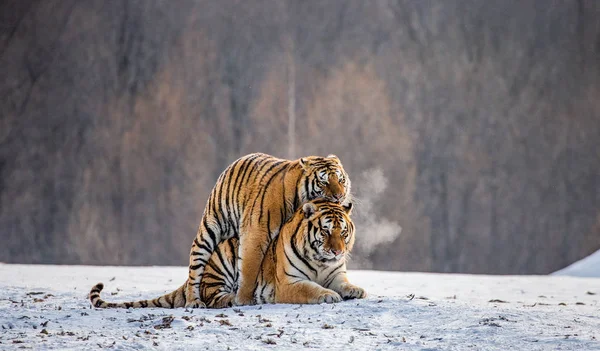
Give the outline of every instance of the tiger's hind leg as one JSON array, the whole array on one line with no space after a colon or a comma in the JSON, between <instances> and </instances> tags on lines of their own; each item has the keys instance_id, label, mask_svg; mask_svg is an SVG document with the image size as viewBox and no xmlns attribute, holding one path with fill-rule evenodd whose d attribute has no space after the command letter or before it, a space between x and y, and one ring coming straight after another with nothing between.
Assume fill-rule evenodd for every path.
<instances>
[{"instance_id":1,"label":"tiger's hind leg","mask_svg":"<svg viewBox=\"0 0 600 351\"><path fill-rule=\"evenodd\" d=\"M238 274L237 263L237 254L238 240L235 238L231 238L220 244L214 252L206 266L204 274L201 283L201 298L209 308L220 308L231 307L234 302L237 289Z\"/></svg>"},{"instance_id":2,"label":"tiger's hind leg","mask_svg":"<svg viewBox=\"0 0 600 351\"><path fill-rule=\"evenodd\" d=\"M206 218L205 214L191 248L189 262L189 274L185 290L185 307L190 308L199 308L206 307L204 303L201 299L200 288L203 275L207 264L211 256L218 244L227 239L227 233L223 233L219 228L211 227Z\"/></svg>"},{"instance_id":3,"label":"tiger's hind leg","mask_svg":"<svg viewBox=\"0 0 600 351\"><path fill-rule=\"evenodd\" d=\"M239 274L238 281L238 288L235 300L235 305L250 305L255 303L254 298L254 291L257 285L258 276L265 253L270 241L269 237L269 233L264 231L259 228L254 227L251 231L247 229L241 231L246 233L240 237L238 250L239 254L239 258L237 264Z\"/></svg>"}]
</instances>

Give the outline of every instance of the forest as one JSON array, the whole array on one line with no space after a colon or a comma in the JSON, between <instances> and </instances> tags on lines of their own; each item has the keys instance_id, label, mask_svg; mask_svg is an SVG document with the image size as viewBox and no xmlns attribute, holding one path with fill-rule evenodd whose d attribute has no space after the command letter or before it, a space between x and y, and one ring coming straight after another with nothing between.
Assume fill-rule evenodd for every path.
<instances>
[{"instance_id":1,"label":"forest","mask_svg":"<svg viewBox=\"0 0 600 351\"><path fill-rule=\"evenodd\" d=\"M351 267L365 269L502 274L546 274L600 249L600 3L594 0L500 0L404 1L386 0L278 1L256 0L197 1L7 0L0 4L0 262L109 265L185 265L208 195L221 172L238 157L258 151L293 160L302 156L337 154L353 181L357 235Z\"/></svg>"}]
</instances>

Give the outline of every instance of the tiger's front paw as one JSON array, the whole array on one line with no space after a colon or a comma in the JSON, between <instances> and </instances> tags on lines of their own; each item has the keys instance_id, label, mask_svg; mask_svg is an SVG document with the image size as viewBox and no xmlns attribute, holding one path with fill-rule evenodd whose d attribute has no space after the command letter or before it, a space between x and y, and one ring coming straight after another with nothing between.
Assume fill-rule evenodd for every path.
<instances>
[{"instance_id":1,"label":"tiger's front paw","mask_svg":"<svg viewBox=\"0 0 600 351\"><path fill-rule=\"evenodd\" d=\"M364 289L354 285L350 284L346 284L341 288L340 295L342 296L344 300L351 299L357 299L355 298L361 299L366 297L367 295L366 291Z\"/></svg>"},{"instance_id":2,"label":"tiger's front paw","mask_svg":"<svg viewBox=\"0 0 600 351\"><path fill-rule=\"evenodd\" d=\"M200 299L196 298L194 299L186 302L185 307L186 308L205 308L206 306Z\"/></svg>"},{"instance_id":3,"label":"tiger's front paw","mask_svg":"<svg viewBox=\"0 0 600 351\"><path fill-rule=\"evenodd\" d=\"M342 297L339 294L332 290L324 290L322 293L317 296L316 301L317 304L324 303L334 303L342 301Z\"/></svg>"}]
</instances>

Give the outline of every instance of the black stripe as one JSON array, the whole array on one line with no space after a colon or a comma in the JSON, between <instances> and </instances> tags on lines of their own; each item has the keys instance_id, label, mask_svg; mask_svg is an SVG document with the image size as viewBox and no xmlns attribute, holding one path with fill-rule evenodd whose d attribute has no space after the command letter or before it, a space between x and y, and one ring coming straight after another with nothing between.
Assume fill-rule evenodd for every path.
<instances>
[{"instance_id":1,"label":"black stripe","mask_svg":"<svg viewBox=\"0 0 600 351\"><path fill-rule=\"evenodd\" d=\"M289 257L286 251L284 249L284 253L287 260L290 265L295 269L301 273L306 277L306 279L310 280L310 278L305 272L301 270L296 266L294 264L290 258Z\"/></svg>"},{"instance_id":2,"label":"black stripe","mask_svg":"<svg viewBox=\"0 0 600 351\"><path fill-rule=\"evenodd\" d=\"M224 172L219 175L219 176L215 185L211 191L209 199L209 203L208 208L205 214L213 213L214 212L219 210L217 209L216 208L216 198L215 200L217 190L219 185L222 183L222 179L224 176Z\"/></svg>"},{"instance_id":3,"label":"black stripe","mask_svg":"<svg viewBox=\"0 0 600 351\"><path fill-rule=\"evenodd\" d=\"M236 162L230 166L230 173L228 178L226 178L227 182L227 186L225 192L225 203L226 211L229 212L230 208L230 193L232 181L231 177L232 178L235 172L238 168L238 162ZM227 217L230 218L230 216Z\"/></svg>"},{"instance_id":4,"label":"black stripe","mask_svg":"<svg viewBox=\"0 0 600 351\"><path fill-rule=\"evenodd\" d=\"M257 183L257 179L260 174L262 174L263 170L268 167L275 158L265 156L265 157L256 162L255 167L251 171L248 176L248 181L244 184L251 183L256 186L261 183ZM248 196L245 200L243 205L245 209L252 197ZM256 196L251 199L256 200ZM253 176L252 180L249 179Z\"/></svg>"},{"instance_id":5,"label":"black stripe","mask_svg":"<svg viewBox=\"0 0 600 351\"><path fill-rule=\"evenodd\" d=\"M273 257L274 262L276 262L276 250L277 244L279 240L280 236L278 234L273 240L270 245L271 247L272 255L272 259Z\"/></svg>"},{"instance_id":6,"label":"black stripe","mask_svg":"<svg viewBox=\"0 0 600 351\"><path fill-rule=\"evenodd\" d=\"M269 174L274 168L280 165L285 162L290 162L288 161L274 158L270 161L272 162L270 167L262 174L262 176L258 182L259 187L263 182L263 181Z\"/></svg>"},{"instance_id":7,"label":"black stripe","mask_svg":"<svg viewBox=\"0 0 600 351\"><path fill-rule=\"evenodd\" d=\"M168 294L164 296L165 301L170 305L170 308L173 308L174 306L173 300L171 299L170 298L170 294Z\"/></svg>"},{"instance_id":8,"label":"black stripe","mask_svg":"<svg viewBox=\"0 0 600 351\"><path fill-rule=\"evenodd\" d=\"M234 220L237 224L239 222L240 214L239 215L238 197L241 190L238 184L241 175L245 174L248 168L252 162L258 155L252 155L252 156L245 158L237 168L238 170L237 174L234 179L233 184L232 202L234 209L234 216L235 216Z\"/></svg>"},{"instance_id":9,"label":"black stripe","mask_svg":"<svg viewBox=\"0 0 600 351\"><path fill-rule=\"evenodd\" d=\"M283 212L287 214L288 212L287 208L287 204L285 190L285 182L282 191L282 204L283 204L282 208ZM283 219L282 220L283 222Z\"/></svg>"},{"instance_id":10,"label":"black stripe","mask_svg":"<svg viewBox=\"0 0 600 351\"><path fill-rule=\"evenodd\" d=\"M287 214L287 204L285 180L288 173L293 164L290 162L288 162L285 166L285 171L282 177L283 190L282 188L283 205L284 210ZM294 187L294 192L296 192L296 190ZM292 211L293 213L293 208Z\"/></svg>"},{"instance_id":11,"label":"black stripe","mask_svg":"<svg viewBox=\"0 0 600 351\"><path fill-rule=\"evenodd\" d=\"M215 218L217 223L219 226L220 231L224 231L221 223L222 219L222 215L224 214L227 209L224 210L222 207L222 193L224 184L228 178L227 176L231 166L230 164L222 174L220 178L215 186L216 193L216 197L214 197L215 206L211 214ZM214 194L214 189L213 192Z\"/></svg>"},{"instance_id":12,"label":"black stripe","mask_svg":"<svg viewBox=\"0 0 600 351\"><path fill-rule=\"evenodd\" d=\"M347 271L344 271L336 272L343 266L344 262L341 262L336 268L332 270L324 280L325 284L324 286L329 286L333 280L337 275L341 273L345 273ZM330 277L332 278L332 281L328 282L327 282ZM334 274L333 276L331 275Z\"/></svg>"},{"instance_id":13,"label":"black stripe","mask_svg":"<svg viewBox=\"0 0 600 351\"><path fill-rule=\"evenodd\" d=\"M202 257L196 257L192 259L192 261L197 262L199 261L201 263L198 263L205 266L208 262L207 260Z\"/></svg>"},{"instance_id":14,"label":"black stripe","mask_svg":"<svg viewBox=\"0 0 600 351\"><path fill-rule=\"evenodd\" d=\"M194 270L194 271L202 267L205 267L207 263L207 261L202 258L199 257L193 260L198 261L202 262L201 263L194 265L190 265L189 268L190 270Z\"/></svg>"},{"instance_id":15,"label":"black stripe","mask_svg":"<svg viewBox=\"0 0 600 351\"><path fill-rule=\"evenodd\" d=\"M198 248L203 250L206 252L212 252L213 250L207 245L203 243L204 244L197 245ZM201 255L203 253L199 251L192 251L191 255L193 256L197 255Z\"/></svg>"},{"instance_id":16,"label":"black stripe","mask_svg":"<svg viewBox=\"0 0 600 351\"><path fill-rule=\"evenodd\" d=\"M241 184L244 184L244 179L247 171L253 164L254 160L264 155L256 153L246 158L238 168L238 172L236 177L234 181L234 187L232 195L232 202L234 207L235 217L234 221L239 225L240 218L241 218L239 198L241 190L242 192ZM239 178L241 173L241 179Z\"/></svg>"},{"instance_id":17,"label":"black stripe","mask_svg":"<svg viewBox=\"0 0 600 351\"><path fill-rule=\"evenodd\" d=\"M216 282L211 282L205 281L203 278L203 287L214 286L222 285L223 283L223 276L221 272L220 274L220 269L218 273L216 274L211 273L207 273L203 276L208 280L212 279Z\"/></svg>"},{"instance_id":18,"label":"black stripe","mask_svg":"<svg viewBox=\"0 0 600 351\"><path fill-rule=\"evenodd\" d=\"M313 223L309 221L307 224L308 228L309 241L309 245L313 250L314 251L318 253L318 248L317 237L316 235L319 231L319 227L313 225Z\"/></svg>"},{"instance_id":19,"label":"black stripe","mask_svg":"<svg viewBox=\"0 0 600 351\"><path fill-rule=\"evenodd\" d=\"M204 252L212 252L214 247L207 245L211 243L207 242L199 246L199 248L203 249L204 250L206 251Z\"/></svg>"},{"instance_id":20,"label":"black stripe","mask_svg":"<svg viewBox=\"0 0 600 351\"><path fill-rule=\"evenodd\" d=\"M311 192L316 194L316 190L317 184L318 181L316 176L314 177L313 178L311 182ZM312 193L311 196L312 198Z\"/></svg>"},{"instance_id":21,"label":"black stripe","mask_svg":"<svg viewBox=\"0 0 600 351\"><path fill-rule=\"evenodd\" d=\"M280 236L278 235L271 241L270 246L271 251L271 255L270 257L272 261L274 266L277 267L277 257L276 252L277 244L279 240ZM277 279L276 275L275 278L276 279Z\"/></svg>"},{"instance_id":22,"label":"black stripe","mask_svg":"<svg viewBox=\"0 0 600 351\"><path fill-rule=\"evenodd\" d=\"M234 270L233 280L233 284L234 286L237 281L237 276L239 272L238 273L237 266L237 251L235 246L234 245L232 240L229 240L228 244L231 252L232 266Z\"/></svg>"},{"instance_id":23,"label":"black stripe","mask_svg":"<svg viewBox=\"0 0 600 351\"><path fill-rule=\"evenodd\" d=\"M289 277L294 278L301 280L305 280L304 278L291 274L286 271L284 271L285 275Z\"/></svg>"},{"instance_id":24,"label":"black stripe","mask_svg":"<svg viewBox=\"0 0 600 351\"><path fill-rule=\"evenodd\" d=\"M206 217L204 217L203 222L204 228L209 235L209 236L212 241L212 245L211 245L213 248L217 246L220 242L218 241L217 240L216 234L208 225ZM202 237L203 241L206 241L206 238ZM212 253L212 250L209 252Z\"/></svg>"},{"instance_id":25,"label":"black stripe","mask_svg":"<svg viewBox=\"0 0 600 351\"><path fill-rule=\"evenodd\" d=\"M268 175L271 170L282 162L284 162L273 158L274 159L269 159L258 171L257 177L262 174L261 178L256 182L257 181L254 182L256 186L257 186L263 189L266 187L262 186L264 178ZM251 210L253 213L256 203L257 197L255 197L252 206ZM268 165L268 169L266 171L262 172L264 168L266 168Z\"/></svg>"},{"instance_id":26,"label":"black stripe","mask_svg":"<svg viewBox=\"0 0 600 351\"><path fill-rule=\"evenodd\" d=\"M308 199L310 199L309 179L308 175L307 175L304 180L305 198L304 200L303 198L303 202L308 201Z\"/></svg>"},{"instance_id":27,"label":"black stripe","mask_svg":"<svg viewBox=\"0 0 600 351\"><path fill-rule=\"evenodd\" d=\"M285 169L285 165L281 168L274 172L271 176L267 181L264 186L261 185L263 180L265 177L264 175L262 180L258 183L262 190L261 189L262 193L260 204L259 221L262 220L264 205L264 199L267 192L269 186L275 177L281 172ZM269 168L269 169L265 175L269 172L275 167L276 167L280 165L285 162L283 161L279 161ZM254 206L255 202L252 207L251 212L254 212Z\"/></svg>"},{"instance_id":28,"label":"black stripe","mask_svg":"<svg viewBox=\"0 0 600 351\"><path fill-rule=\"evenodd\" d=\"M239 238L239 233L238 228L240 224L239 221L239 217L238 215L238 219L235 220L235 223L232 223L232 228L234 233L232 237Z\"/></svg>"},{"instance_id":29,"label":"black stripe","mask_svg":"<svg viewBox=\"0 0 600 351\"><path fill-rule=\"evenodd\" d=\"M291 243L290 243L294 253L307 267L317 275L318 273L316 269L312 267L308 261L302 256L300 254L296 246L296 237L298 233L300 227L302 223L302 221L300 221L291 239Z\"/></svg>"},{"instance_id":30,"label":"black stripe","mask_svg":"<svg viewBox=\"0 0 600 351\"><path fill-rule=\"evenodd\" d=\"M211 301L211 304L214 304L216 301L218 297L216 296L222 293L227 293L227 292L221 289L217 289L216 291L209 295L207 300Z\"/></svg>"},{"instance_id":31,"label":"black stripe","mask_svg":"<svg viewBox=\"0 0 600 351\"><path fill-rule=\"evenodd\" d=\"M294 189L294 211L301 205L300 202L298 192L299 194L299 186L302 179L302 176L301 176L297 178L296 185Z\"/></svg>"},{"instance_id":32,"label":"black stripe","mask_svg":"<svg viewBox=\"0 0 600 351\"><path fill-rule=\"evenodd\" d=\"M243 203L241 203L242 211L247 207L248 203L252 197L247 195L252 193L251 189L252 183L250 180L251 178L258 170L259 165L264 161L263 159L259 159L253 166L248 168L249 172L246 173L248 174L244 174L240 183L241 188L242 187L247 187L246 195L243 201Z\"/></svg>"},{"instance_id":33,"label":"black stripe","mask_svg":"<svg viewBox=\"0 0 600 351\"><path fill-rule=\"evenodd\" d=\"M267 286L268 285L263 283L259 296L262 298L263 295L264 297L264 292Z\"/></svg>"},{"instance_id":34,"label":"black stripe","mask_svg":"<svg viewBox=\"0 0 600 351\"><path fill-rule=\"evenodd\" d=\"M220 275L218 276L216 276L212 274L209 275L215 279L217 279L221 280L225 274L221 269L221 268L217 266L214 262L214 260L211 260L208 264L208 266L218 274ZM203 276L203 277L206 276L207 273L206 272Z\"/></svg>"},{"instance_id":35,"label":"black stripe","mask_svg":"<svg viewBox=\"0 0 600 351\"><path fill-rule=\"evenodd\" d=\"M233 276L233 274L230 270L226 263L228 263L223 256L221 250L216 250L216 252L221 263L224 268L229 276Z\"/></svg>"},{"instance_id":36,"label":"black stripe","mask_svg":"<svg viewBox=\"0 0 600 351\"><path fill-rule=\"evenodd\" d=\"M194 245L195 243L197 247L200 247L201 244L200 243L198 240L198 236L197 235L194 239Z\"/></svg>"}]
</instances>

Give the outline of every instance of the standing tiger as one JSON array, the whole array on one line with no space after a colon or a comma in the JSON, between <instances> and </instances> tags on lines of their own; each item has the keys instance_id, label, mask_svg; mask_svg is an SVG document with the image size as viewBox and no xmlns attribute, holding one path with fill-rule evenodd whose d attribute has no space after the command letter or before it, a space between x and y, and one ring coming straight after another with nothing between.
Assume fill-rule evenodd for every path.
<instances>
[{"instance_id":1,"label":"standing tiger","mask_svg":"<svg viewBox=\"0 0 600 351\"><path fill-rule=\"evenodd\" d=\"M251 304L257 276L268 245L278 234L282 226L304 202L320 198L339 203L347 203L350 199L351 183L339 159L334 154L326 157L311 156L292 161L277 158L261 153L255 153L243 157L233 162L220 176L209 196L199 228L191 248L188 279L181 287L169 295L170 301L164 301L171 307L182 306L195 308L205 306L200 297L200 287L206 265L215 249L219 244L230 238L237 238L239 246L238 257L236 261L239 287L235 299L235 304L244 305ZM185 291L183 295L176 294L179 291Z\"/></svg>"},{"instance_id":2,"label":"standing tiger","mask_svg":"<svg viewBox=\"0 0 600 351\"><path fill-rule=\"evenodd\" d=\"M352 208L352 204L342 205L319 199L304 204L282 228L278 236L273 239L267 248L265 257L261 264L253 295L255 303L299 303L306 304L339 302L343 299L366 297L366 292L361 288L349 283L346 274L346 259L354 244L354 225L349 216ZM208 262L201 284L201 297L208 307L217 308L231 306L236 295L238 273L237 268L237 238L231 238L219 245ZM90 300L95 307L183 307L184 295L183 286L174 292L152 300L123 303L106 303L100 297L100 292L104 286L97 284L90 293Z\"/></svg>"}]
</instances>

